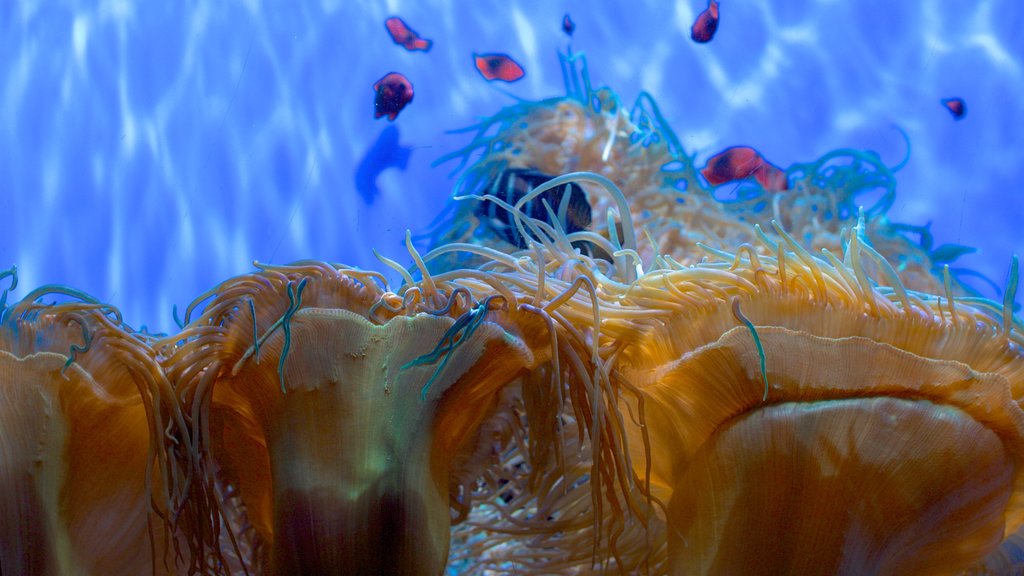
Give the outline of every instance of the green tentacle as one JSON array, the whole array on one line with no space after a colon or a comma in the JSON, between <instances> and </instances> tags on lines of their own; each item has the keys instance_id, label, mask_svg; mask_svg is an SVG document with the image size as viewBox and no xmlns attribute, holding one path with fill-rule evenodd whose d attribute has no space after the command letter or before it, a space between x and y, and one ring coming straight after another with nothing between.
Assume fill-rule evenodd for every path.
<instances>
[{"instance_id":1,"label":"green tentacle","mask_svg":"<svg viewBox=\"0 0 1024 576\"><path fill-rule=\"evenodd\" d=\"M732 311L735 317L748 328L752 336L758 351L761 375L764 383L764 390L763 401L767 401L769 389L769 384L766 369L766 358L763 347L754 325L740 310L739 298L734 298L732 302Z\"/></svg>"}]
</instances>

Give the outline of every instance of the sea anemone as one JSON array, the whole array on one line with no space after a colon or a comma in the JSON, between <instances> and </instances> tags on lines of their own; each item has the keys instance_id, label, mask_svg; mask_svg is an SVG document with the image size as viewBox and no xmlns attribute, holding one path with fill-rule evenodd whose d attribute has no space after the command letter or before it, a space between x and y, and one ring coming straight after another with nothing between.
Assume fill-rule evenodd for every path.
<instances>
[{"instance_id":1,"label":"sea anemone","mask_svg":"<svg viewBox=\"0 0 1024 576\"><path fill-rule=\"evenodd\" d=\"M567 95L536 102L520 102L465 130L474 134L467 146L440 159L438 163L457 160L456 172L466 167L455 186L456 203L448 210L453 214L429 235L435 247L452 242L471 242L504 250L511 248L501 237L489 234L477 214L477 206L489 192L489 187L508 169L528 169L555 176L578 172L598 173L624 192L629 204L624 210L592 184L582 183L594 214L611 214L615 222L625 210L639 235L650 235L653 241L639 247L639 255L646 261L662 253L684 264L695 264L705 255L698 243L727 249L747 243L761 249L752 225L767 227L776 220L810 250L840 252L842 231L855 225L861 205L866 203L866 226L877 250L897 267L907 288L936 292L943 286L936 276L948 252L933 252L928 228L889 223L885 215L895 199L895 173L905 165L910 154L895 166L887 166L875 152L851 149L832 150L813 162L795 163L785 171L790 190L769 193L752 182L719 187L734 188L735 199L725 200L698 173L695 154L686 152L650 94L642 93L630 107L610 88L591 85L586 58L578 52L560 56ZM622 231L606 219L596 218L590 231L609 239L621 238ZM461 261L440 260L437 267L470 266L480 261L465 257ZM974 291L960 285L956 268L952 278L958 295ZM475 153L481 156L466 168ZM963 248L952 244L939 248Z\"/></svg>"},{"instance_id":2,"label":"sea anemone","mask_svg":"<svg viewBox=\"0 0 1024 576\"><path fill-rule=\"evenodd\" d=\"M922 294L868 275L863 263L881 258L868 246L861 224L849 232L844 259L812 257L785 235L778 242L762 237L775 257L759 257L750 252L690 267L652 272L640 278L623 301L649 311L651 300L679 306L649 324L618 357L614 371L641 396L646 423L631 430L633 454L648 449L651 495L664 503L672 573L907 573L956 574L975 565L1021 526L1024 477L1019 473L1024 455L1024 361L1021 325L1010 316L1017 272L1015 266L1004 306Z\"/></svg>"},{"instance_id":3,"label":"sea anemone","mask_svg":"<svg viewBox=\"0 0 1024 576\"><path fill-rule=\"evenodd\" d=\"M570 237L518 213L520 224L544 231L545 242L507 258L477 249L490 278L526 295L555 304L566 330L593 344L595 379L604 376L618 403L617 429L628 437L627 456L635 474L627 485L656 506L640 510L647 549L639 554L646 566L666 566L670 573L960 573L1018 564L998 546L1007 541L1010 552L1023 521L1021 514L1024 417L1019 405L1024 393L1024 330L1012 314L1018 272L1014 261L1002 304L955 294L947 272L942 296L906 289L895 269L871 246L863 211L853 229L841 232L841 255L825 250L814 256L775 223L771 235L753 226L760 250L747 245L734 254L707 248L704 261L687 267L666 254L651 259L636 280L628 280L634 270L596 261L568 247ZM506 563L523 550L505 550ZM581 182L598 180L594 175L577 175ZM535 191L562 184L560 177ZM772 526L788 526L783 537ZM529 270L546 270L532 280Z\"/></svg>"},{"instance_id":4,"label":"sea anemone","mask_svg":"<svg viewBox=\"0 0 1024 576\"><path fill-rule=\"evenodd\" d=\"M626 493L647 499L645 566L665 566L673 573L796 572L960 573L1018 566L1012 552L1020 525L1021 394L1024 383L1021 325L1012 315L1018 273L1014 263L1001 305L972 295L943 262L944 250L931 251L928 229L888 223L884 215L895 197L894 171L871 152L841 150L787 170L792 189L769 195L762 190L722 203L693 173L693 157L685 155L647 96L627 115L608 89L592 90L584 74L563 99L513 106L478 126L472 143L453 157L484 151L457 184L456 220L474 220L476 203L492 202L509 211L532 247L503 260L493 254L511 250L480 221L437 238L435 255L455 239L489 248L460 251L471 256L444 259L440 271L472 264L510 283L517 297L556 301L565 324L600 351L592 361L616 398L634 475ZM553 205L541 220L522 207L570 181L583 186L595 216L593 230L567 233ZM555 178L512 201L489 186L508 168L536 170L554 175L573 170L594 170ZM793 535L779 539L769 524L794 525ZM864 193L875 199L867 209L856 207ZM546 271L529 283L527 269ZM920 234L919 244L904 236L907 231ZM668 534L667 549L658 544L659 534ZM506 562L523 549L505 550ZM558 291L579 287L570 299Z\"/></svg>"},{"instance_id":5,"label":"sea anemone","mask_svg":"<svg viewBox=\"0 0 1024 576\"><path fill-rule=\"evenodd\" d=\"M520 531L541 534L578 528L582 523L548 491L556 488L579 500L564 482L565 439L595 428L610 417L607 410L594 414L586 392L563 384L563 373L591 374L569 338L557 341L550 313L517 300L510 290L488 283L489 273L463 271L464 287L444 275L406 284L398 295L382 289L380 275L316 262L306 262L284 267L262 266L259 272L229 280L196 301L211 300L194 321L189 307L182 332L157 343L168 378L174 383L193 434L191 450L204 475L192 497L207 504L189 541L200 542L193 555L209 562L196 568L205 573L219 571L217 526L240 526L233 537L253 549L248 568L257 573L321 573L348 570L359 573L438 574L447 563L451 523L464 521L477 498L518 499L544 518L521 518ZM504 478L515 431L528 428L531 440L520 467L510 474L518 486L493 486L493 494L477 483L479 477ZM626 465L614 458L586 470L614 481ZM578 432L564 432L556 420L564 406L580 422ZM226 522L224 516L244 516L245 522ZM550 365L556 349L563 363ZM535 506L531 497L549 502Z\"/></svg>"},{"instance_id":6,"label":"sea anemone","mask_svg":"<svg viewBox=\"0 0 1024 576\"><path fill-rule=\"evenodd\" d=\"M48 285L34 291L9 308L0 307L0 452L3 456L0 478L0 565L4 574L114 574L167 573L169 559L174 556L177 543L167 521L183 500L175 487L187 481L188 468L179 468L174 454L177 437L188 436L170 388L145 337L124 326L117 310L77 291ZM41 298L71 298L60 304L40 304Z\"/></svg>"}]
</instances>

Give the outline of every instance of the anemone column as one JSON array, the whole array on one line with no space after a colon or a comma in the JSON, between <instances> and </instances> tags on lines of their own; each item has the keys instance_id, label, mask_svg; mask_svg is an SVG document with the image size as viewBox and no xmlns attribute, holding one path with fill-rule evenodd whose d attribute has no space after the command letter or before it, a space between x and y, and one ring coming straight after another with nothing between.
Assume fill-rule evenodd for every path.
<instances>
[{"instance_id":1,"label":"anemone column","mask_svg":"<svg viewBox=\"0 0 1024 576\"><path fill-rule=\"evenodd\" d=\"M679 306L636 341L620 359L621 375L642 396L647 428L632 430L633 455L650 448L650 474L643 459L633 461L638 473L649 477L654 495L666 504L669 561L674 574L956 574L999 564L998 547L1024 524L1024 410L1024 360L1019 329L1006 309L914 293L898 285L877 289L864 266L870 247L851 241L849 265L812 258L786 237L775 248L777 257L736 258L728 270L714 263L641 279L640 285L673 285L664 295Z\"/></svg>"},{"instance_id":2,"label":"anemone column","mask_svg":"<svg viewBox=\"0 0 1024 576\"><path fill-rule=\"evenodd\" d=\"M167 453L181 427L173 404L154 409L154 398L173 395L155 360L155 353L140 338L121 327L117 311L90 301L48 305L34 302L49 291L44 287L4 312L0 330L0 573L26 575L74 574L123 575L174 573L167 563L170 542L157 513L166 515L175 503L170 477L184 478Z\"/></svg>"},{"instance_id":3,"label":"anemone column","mask_svg":"<svg viewBox=\"0 0 1024 576\"><path fill-rule=\"evenodd\" d=\"M458 312L455 306L429 313L398 315L375 306L382 294L336 271L312 266L303 274L241 278L223 287L202 317L183 333L201 334L173 353L171 373L183 378L182 389L195 391L193 426L210 429L201 441L212 483L238 492L231 504L244 512L255 533L257 556L253 565L273 574L441 574L447 562L451 520L450 476L476 447L480 423L495 410L501 388L535 363L533 354L520 338L492 321L486 303ZM188 374L196 376L195 387L188 383Z\"/></svg>"}]
</instances>

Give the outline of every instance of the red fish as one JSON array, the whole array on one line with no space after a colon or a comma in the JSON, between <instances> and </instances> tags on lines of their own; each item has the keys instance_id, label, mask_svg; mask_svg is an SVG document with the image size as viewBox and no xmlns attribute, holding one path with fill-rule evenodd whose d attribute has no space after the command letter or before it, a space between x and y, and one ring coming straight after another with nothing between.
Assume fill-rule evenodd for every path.
<instances>
[{"instance_id":1,"label":"red fish","mask_svg":"<svg viewBox=\"0 0 1024 576\"><path fill-rule=\"evenodd\" d=\"M386 27L394 42L405 47L408 51L417 51L415 50L428 51L432 47L432 40L423 39L413 30L399 17L391 17L385 20Z\"/></svg>"},{"instance_id":2,"label":"red fish","mask_svg":"<svg viewBox=\"0 0 1024 576\"><path fill-rule=\"evenodd\" d=\"M788 181L785 172L764 160L757 151L752 148L744 146L737 146L728 148L709 159L706 166L700 172L710 184L714 186L729 182L751 178L758 182L767 192L780 192L788 189Z\"/></svg>"},{"instance_id":3,"label":"red fish","mask_svg":"<svg viewBox=\"0 0 1024 576\"><path fill-rule=\"evenodd\" d=\"M522 67L511 58L504 54L493 54L474 54L475 66L484 78L489 81L500 80L507 82L513 82L518 80L524 76L525 72Z\"/></svg>"},{"instance_id":4,"label":"red fish","mask_svg":"<svg viewBox=\"0 0 1024 576\"><path fill-rule=\"evenodd\" d=\"M960 120L964 118L966 114L966 105L964 100L958 97L946 98L941 100L942 105L948 109L956 120Z\"/></svg>"},{"instance_id":5,"label":"red fish","mask_svg":"<svg viewBox=\"0 0 1024 576\"><path fill-rule=\"evenodd\" d=\"M413 98L413 86L405 76L399 73L390 72L372 86L376 94L374 104L375 109L374 118L379 118L386 115L389 121L393 121L404 108Z\"/></svg>"},{"instance_id":6,"label":"red fish","mask_svg":"<svg viewBox=\"0 0 1024 576\"><path fill-rule=\"evenodd\" d=\"M562 23L562 28L565 33L571 37L575 29L575 25L571 18L570 18L569 14L565 14Z\"/></svg>"},{"instance_id":7,"label":"red fish","mask_svg":"<svg viewBox=\"0 0 1024 576\"><path fill-rule=\"evenodd\" d=\"M691 39L698 43L706 43L712 40L717 30L719 22L719 6L717 0L710 0L707 8L702 12L698 16L691 28Z\"/></svg>"}]
</instances>

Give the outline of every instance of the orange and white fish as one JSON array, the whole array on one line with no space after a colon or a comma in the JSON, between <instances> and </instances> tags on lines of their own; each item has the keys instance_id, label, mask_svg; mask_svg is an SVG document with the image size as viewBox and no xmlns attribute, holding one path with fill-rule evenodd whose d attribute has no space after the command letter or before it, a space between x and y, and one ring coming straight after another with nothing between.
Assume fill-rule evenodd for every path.
<instances>
[{"instance_id":1,"label":"orange and white fish","mask_svg":"<svg viewBox=\"0 0 1024 576\"><path fill-rule=\"evenodd\" d=\"M489 81L499 80L507 82L513 82L522 78L526 74L521 66L511 58L504 54L491 53L489 54L474 54L474 60L476 68L485 79Z\"/></svg>"},{"instance_id":2,"label":"orange and white fish","mask_svg":"<svg viewBox=\"0 0 1024 576\"><path fill-rule=\"evenodd\" d=\"M715 0L710 0L707 8L699 14L691 28L691 39L698 43L706 43L712 40L717 30L719 23L719 3Z\"/></svg>"},{"instance_id":3,"label":"orange and white fish","mask_svg":"<svg viewBox=\"0 0 1024 576\"><path fill-rule=\"evenodd\" d=\"M700 172L711 185L715 186L729 182L752 178L767 191L772 192L784 191L788 189L788 180L784 171L768 162L755 149L744 146L736 146L728 148L709 159L706 165Z\"/></svg>"},{"instance_id":4,"label":"orange and white fish","mask_svg":"<svg viewBox=\"0 0 1024 576\"><path fill-rule=\"evenodd\" d=\"M397 116L412 99L414 94L412 84L403 74L392 72L387 74L374 84L375 98L374 105L375 109L374 118L387 117L389 121L394 121Z\"/></svg>"},{"instance_id":5,"label":"orange and white fish","mask_svg":"<svg viewBox=\"0 0 1024 576\"><path fill-rule=\"evenodd\" d=\"M966 105L963 99L958 97L954 97L952 98L945 98L941 100L942 105L948 109L953 116L955 120L960 120L964 118L966 114Z\"/></svg>"},{"instance_id":6,"label":"orange and white fish","mask_svg":"<svg viewBox=\"0 0 1024 576\"><path fill-rule=\"evenodd\" d=\"M403 46L410 51L429 51L432 45L432 41L422 38L413 30L399 17L390 17L385 20L386 28L395 43Z\"/></svg>"},{"instance_id":7,"label":"orange and white fish","mask_svg":"<svg viewBox=\"0 0 1024 576\"><path fill-rule=\"evenodd\" d=\"M565 14L563 18L562 25L562 29L570 38L573 34L575 29L575 24L571 18L569 14Z\"/></svg>"}]
</instances>

